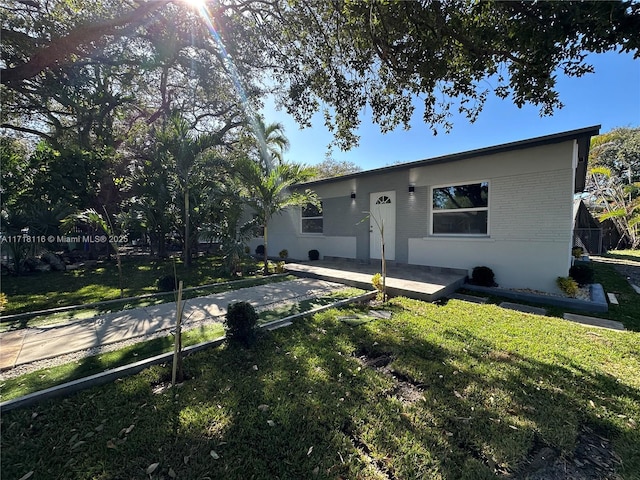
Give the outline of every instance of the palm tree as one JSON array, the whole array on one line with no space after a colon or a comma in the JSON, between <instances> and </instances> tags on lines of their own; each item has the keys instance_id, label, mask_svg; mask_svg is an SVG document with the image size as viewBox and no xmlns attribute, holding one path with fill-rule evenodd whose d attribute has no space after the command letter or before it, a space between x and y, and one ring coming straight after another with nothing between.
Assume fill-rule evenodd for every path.
<instances>
[{"instance_id":1,"label":"palm tree","mask_svg":"<svg viewBox=\"0 0 640 480\"><path fill-rule=\"evenodd\" d=\"M318 204L317 196L309 190L301 191L290 189L292 185L305 181L312 177L315 172L311 168L296 164L280 163L270 169L265 165L242 156L236 163L236 172L247 190L245 202L256 214L256 221L261 223L264 228L264 274L268 275L268 223L273 216L288 207L305 205L309 203Z\"/></svg>"},{"instance_id":2,"label":"palm tree","mask_svg":"<svg viewBox=\"0 0 640 480\"><path fill-rule=\"evenodd\" d=\"M260 157L264 164L270 169L271 160L276 160L276 163L281 164L284 162L283 154L289 149L290 144L284 133L284 128L283 124L276 122L266 125L262 117L256 117L254 128L256 131L254 133L258 138Z\"/></svg>"},{"instance_id":3,"label":"palm tree","mask_svg":"<svg viewBox=\"0 0 640 480\"><path fill-rule=\"evenodd\" d=\"M189 267L191 262L190 215L190 201L193 178L198 167L207 161L206 154L214 147L221 144L221 140L228 130L235 128L238 124L231 123L227 124L214 134L201 134L194 137L190 124L182 117L175 113L170 116L169 127L159 134L158 139L162 147L169 156L174 166L177 180L181 193L184 206L184 248L183 252L185 266Z\"/></svg>"}]
</instances>

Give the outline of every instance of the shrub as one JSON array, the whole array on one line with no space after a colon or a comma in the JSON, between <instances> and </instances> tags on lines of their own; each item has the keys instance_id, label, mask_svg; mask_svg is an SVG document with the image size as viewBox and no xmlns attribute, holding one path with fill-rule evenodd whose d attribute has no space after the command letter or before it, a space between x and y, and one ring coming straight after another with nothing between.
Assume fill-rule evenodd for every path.
<instances>
[{"instance_id":1,"label":"shrub","mask_svg":"<svg viewBox=\"0 0 640 480\"><path fill-rule=\"evenodd\" d=\"M558 277L556 281L557 284L560 289L561 290L570 297L575 298L578 292L578 284L573 278L569 277Z\"/></svg>"},{"instance_id":2,"label":"shrub","mask_svg":"<svg viewBox=\"0 0 640 480\"><path fill-rule=\"evenodd\" d=\"M579 285L585 285L590 284L594 282L594 273L593 268L589 265L575 265L570 268L569 272L569 276L575 280Z\"/></svg>"},{"instance_id":3,"label":"shrub","mask_svg":"<svg viewBox=\"0 0 640 480\"><path fill-rule=\"evenodd\" d=\"M478 266L473 268L471 280L473 284L481 286L490 287L496 286L494 274L492 270L488 267L484 266Z\"/></svg>"},{"instance_id":4,"label":"shrub","mask_svg":"<svg viewBox=\"0 0 640 480\"><path fill-rule=\"evenodd\" d=\"M226 331L226 338L229 343L233 343L240 344L246 347L251 346L255 341L257 333L257 324L258 316L253 306L247 302L236 302L228 305L227 311L224 324Z\"/></svg>"},{"instance_id":5,"label":"shrub","mask_svg":"<svg viewBox=\"0 0 640 480\"><path fill-rule=\"evenodd\" d=\"M279 252L279 256L281 259L285 259L289 257L288 256L289 254L287 249L284 249Z\"/></svg>"},{"instance_id":6,"label":"shrub","mask_svg":"<svg viewBox=\"0 0 640 480\"><path fill-rule=\"evenodd\" d=\"M319 251L315 249L313 249L308 252L308 257L310 261L314 261L319 260L319 255L320 257Z\"/></svg>"},{"instance_id":7,"label":"shrub","mask_svg":"<svg viewBox=\"0 0 640 480\"><path fill-rule=\"evenodd\" d=\"M281 262L277 262L276 267L276 273L284 273L285 271L285 262L283 261L279 261Z\"/></svg>"},{"instance_id":8,"label":"shrub","mask_svg":"<svg viewBox=\"0 0 640 480\"><path fill-rule=\"evenodd\" d=\"M264 245L258 245L255 250L255 254L261 256L263 256L265 252L265 249Z\"/></svg>"},{"instance_id":9,"label":"shrub","mask_svg":"<svg viewBox=\"0 0 640 480\"><path fill-rule=\"evenodd\" d=\"M177 290L177 286L179 282L179 279L173 275L167 275L158 279L157 283L157 287L158 291L163 292L171 292Z\"/></svg>"},{"instance_id":10,"label":"shrub","mask_svg":"<svg viewBox=\"0 0 640 480\"><path fill-rule=\"evenodd\" d=\"M384 296L383 287L383 278L381 274L379 273L375 273L377 274L374 274L371 280L373 286L377 291L376 299L382 301Z\"/></svg>"},{"instance_id":11,"label":"shrub","mask_svg":"<svg viewBox=\"0 0 640 480\"><path fill-rule=\"evenodd\" d=\"M583 248L578 246L579 247L573 247L572 250L572 256L577 259L580 259L582 256L584 252Z\"/></svg>"},{"instance_id":12,"label":"shrub","mask_svg":"<svg viewBox=\"0 0 640 480\"><path fill-rule=\"evenodd\" d=\"M6 294L2 292L0 292L0 312L2 312L6 307L8 303L8 299Z\"/></svg>"}]
</instances>

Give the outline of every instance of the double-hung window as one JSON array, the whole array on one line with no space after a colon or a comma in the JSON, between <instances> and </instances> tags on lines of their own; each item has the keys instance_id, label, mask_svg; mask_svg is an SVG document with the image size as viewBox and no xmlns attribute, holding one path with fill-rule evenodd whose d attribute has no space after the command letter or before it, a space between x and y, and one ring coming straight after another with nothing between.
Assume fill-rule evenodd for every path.
<instances>
[{"instance_id":1,"label":"double-hung window","mask_svg":"<svg viewBox=\"0 0 640 480\"><path fill-rule=\"evenodd\" d=\"M484 236L488 235L488 218L489 182L484 182L436 187L432 188L432 212L431 233L435 235L475 235Z\"/></svg>"},{"instance_id":2,"label":"double-hung window","mask_svg":"<svg viewBox=\"0 0 640 480\"><path fill-rule=\"evenodd\" d=\"M322 203L318 206L311 204L310 203L301 208L301 232L305 234L323 234L323 222Z\"/></svg>"}]
</instances>

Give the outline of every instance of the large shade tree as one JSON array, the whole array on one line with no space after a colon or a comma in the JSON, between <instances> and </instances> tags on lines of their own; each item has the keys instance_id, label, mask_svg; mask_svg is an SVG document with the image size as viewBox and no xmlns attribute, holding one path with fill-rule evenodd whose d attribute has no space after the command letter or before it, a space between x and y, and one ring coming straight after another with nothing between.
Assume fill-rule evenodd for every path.
<instances>
[{"instance_id":1,"label":"large shade tree","mask_svg":"<svg viewBox=\"0 0 640 480\"><path fill-rule=\"evenodd\" d=\"M593 70L586 60L588 53L615 50L637 54L640 42L640 4L631 0L614 2L513 2L452 0L438 1L362 1L332 0L317 2L302 0L245 1L223 0L209 2L211 19L228 49L227 62L209 62L209 57L220 58L221 48L208 40L205 22L180 23L189 8L185 2L172 1L94 0L73 11L64 0L22 0L15 2L1 1L7 13L3 18L3 66L0 70L4 96L11 108L46 80L46 76L83 63L143 67L145 78L155 78L162 100L154 103L156 110L166 107L181 83L172 81L167 72L175 53L169 32L180 32L195 39L180 65L184 74L194 64L196 70L209 73L237 70L245 81L250 72L270 73L273 79L269 84L281 103L302 125L308 125L313 114L321 109L340 146L346 149L356 144L360 115L366 107L384 132L409 123L419 100L425 122L436 131L439 127L450 128L450 112L458 110L475 120L489 94L511 99L518 107L528 103L539 106L542 114L550 114L562 105L556 86L557 75L581 76ZM117 63L116 46L125 43L127 55L141 55ZM232 58L235 68L230 70L228 58Z\"/></svg>"}]
</instances>

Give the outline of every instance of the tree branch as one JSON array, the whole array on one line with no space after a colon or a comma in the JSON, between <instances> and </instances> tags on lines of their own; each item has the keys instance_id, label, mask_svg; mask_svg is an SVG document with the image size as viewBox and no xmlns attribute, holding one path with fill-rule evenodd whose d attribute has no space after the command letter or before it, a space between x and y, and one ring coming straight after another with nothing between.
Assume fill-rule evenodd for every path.
<instances>
[{"instance_id":1,"label":"tree branch","mask_svg":"<svg viewBox=\"0 0 640 480\"><path fill-rule=\"evenodd\" d=\"M93 42L106 35L115 34L118 28L131 24L141 24L146 15L159 9L173 0L153 0L142 4L131 12L116 18L80 27L73 31L69 35L53 40L50 44L33 55L27 62L12 67L0 69L0 83L13 88L25 80L33 77L45 70L54 66L58 66L65 62L71 54L80 54L79 48L83 45Z\"/></svg>"}]
</instances>

